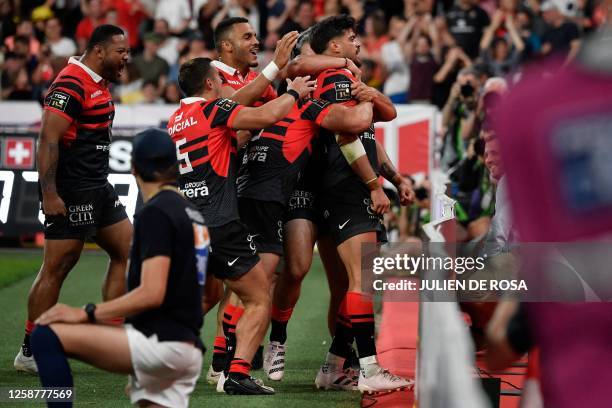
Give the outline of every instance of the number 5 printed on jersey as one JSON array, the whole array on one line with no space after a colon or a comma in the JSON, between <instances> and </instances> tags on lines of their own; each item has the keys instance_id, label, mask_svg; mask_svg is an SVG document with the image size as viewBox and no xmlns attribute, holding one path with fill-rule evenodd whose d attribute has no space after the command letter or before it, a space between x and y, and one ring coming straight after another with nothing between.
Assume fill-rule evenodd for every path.
<instances>
[{"instance_id":1,"label":"number 5 printed on jersey","mask_svg":"<svg viewBox=\"0 0 612 408\"><path fill-rule=\"evenodd\" d=\"M187 152L181 153L180 148L186 143L187 139L183 138L175 142L176 146L176 150L177 158L179 161L179 166L180 174L185 174L193 171L193 169Z\"/></svg>"}]
</instances>

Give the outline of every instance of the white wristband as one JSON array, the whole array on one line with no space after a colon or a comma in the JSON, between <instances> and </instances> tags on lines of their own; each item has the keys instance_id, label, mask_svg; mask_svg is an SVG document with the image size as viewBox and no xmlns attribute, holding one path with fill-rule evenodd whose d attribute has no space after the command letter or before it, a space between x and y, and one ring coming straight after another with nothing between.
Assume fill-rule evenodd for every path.
<instances>
[{"instance_id":1,"label":"white wristband","mask_svg":"<svg viewBox=\"0 0 612 408\"><path fill-rule=\"evenodd\" d=\"M339 146L342 154L350 165L358 159L367 154L359 137L355 140L347 144Z\"/></svg>"},{"instance_id":2,"label":"white wristband","mask_svg":"<svg viewBox=\"0 0 612 408\"><path fill-rule=\"evenodd\" d=\"M279 68L278 67L274 61L271 61L261 72L261 74L265 76L270 82L274 81L276 77L279 72Z\"/></svg>"}]
</instances>

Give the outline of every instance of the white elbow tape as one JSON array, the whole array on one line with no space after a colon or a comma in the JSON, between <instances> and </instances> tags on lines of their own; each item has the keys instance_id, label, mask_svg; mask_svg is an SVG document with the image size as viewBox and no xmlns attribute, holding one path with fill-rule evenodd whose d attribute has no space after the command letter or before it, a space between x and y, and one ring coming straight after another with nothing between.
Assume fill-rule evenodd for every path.
<instances>
[{"instance_id":1,"label":"white elbow tape","mask_svg":"<svg viewBox=\"0 0 612 408\"><path fill-rule=\"evenodd\" d=\"M354 162L361 157L366 155L366 152L362 143L358 137L357 139L347 144L340 146L340 150L347 161L350 166Z\"/></svg>"},{"instance_id":2,"label":"white elbow tape","mask_svg":"<svg viewBox=\"0 0 612 408\"><path fill-rule=\"evenodd\" d=\"M279 72L279 68L278 67L274 61L272 61L261 71L262 75L264 75L270 82L274 81Z\"/></svg>"}]
</instances>

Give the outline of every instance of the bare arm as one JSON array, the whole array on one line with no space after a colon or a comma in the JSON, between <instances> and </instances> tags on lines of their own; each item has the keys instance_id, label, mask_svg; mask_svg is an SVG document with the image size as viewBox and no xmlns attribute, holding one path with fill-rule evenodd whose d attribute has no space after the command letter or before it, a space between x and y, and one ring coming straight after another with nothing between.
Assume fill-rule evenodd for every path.
<instances>
[{"instance_id":1,"label":"bare arm","mask_svg":"<svg viewBox=\"0 0 612 408\"><path fill-rule=\"evenodd\" d=\"M525 49L525 45L517 29L514 21L514 17L512 15L508 15L506 19L506 26L508 30L511 40L515 48L516 52L520 53Z\"/></svg>"},{"instance_id":2,"label":"bare arm","mask_svg":"<svg viewBox=\"0 0 612 408\"><path fill-rule=\"evenodd\" d=\"M296 101L295 97L287 93L259 107L255 108L246 107L242 109L237 113L232 125L233 129L261 129L271 125L277 122L286 116L292 108ZM315 81L309 81L309 77L298 77L295 81L287 80L289 84L288 90L295 90L299 95L301 99L314 90Z\"/></svg>"},{"instance_id":3,"label":"bare arm","mask_svg":"<svg viewBox=\"0 0 612 408\"><path fill-rule=\"evenodd\" d=\"M456 48L452 48L454 49L449 50L446 56L446 60L440 69L436 73L433 78L435 83L441 83L445 81L448 76L454 68L456 63L458 59L458 52Z\"/></svg>"},{"instance_id":4,"label":"bare arm","mask_svg":"<svg viewBox=\"0 0 612 408\"><path fill-rule=\"evenodd\" d=\"M226 97L246 106L250 106L262 96L272 81L270 81L267 77L260 73L253 81ZM288 61L292 50L294 47L298 37L297 31L287 33L279 42L278 40L273 61L279 69L284 68Z\"/></svg>"},{"instance_id":5,"label":"bare arm","mask_svg":"<svg viewBox=\"0 0 612 408\"><path fill-rule=\"evenodd\" d=\"M368 102L363 102L353 107L349 107L339 104L332 105L329 112L322 121L322 127L329 130L337 132L345 132L357 134L369 128L372 122L373 114L372 103Z\"/></svg>"},{"instance_id":6,"label":"bare arm","mask_svg":"<svg viewBox=\"0 0 612 408\"><path fill-rule=\"evenodd\" d=\"M394 105L390 99L379 91L374 88L368 86L361 82L356 82L351 85L351 92L354 99L363 102L370 102L373 104L374 112L374 116L373 121L377 122L380 121L384 121L384 122L393 120L398 115Z\"/></svg>"},{"instance_id":7,"label":"bare arm","mask_svg":"<svg viewBox=\"0 0 612 408\"><path fill-rule=\"evenodd\" d=\"M349 164L354 173L360 178L370 191L371 206L376 213L381 215L387 212L390 207L390 202L378 181L378 176L374 171L369 161L368 156L364 154L355 159L346 149L347 145L352 145L354 150L356 144L363 148L362 142L358 136L354 134L345 133L341 133L336 136L337 142L343 155Z\"/></svg>"},{"instance_id":8,"label":"bare arm","mask_svg":"<svg viewBox=\"0 0 612 408\"><path fill-rule=\"evenodd\" d=\"M377 141L376 143L377 151L377 155L379 163L380 173L384 178L390 182L397 188L400 199L400 203L403 205L407 205L414 201L415 195L412 186L412 182L408 179L399 174L386 152L383 146Z\"/></svg>"},{"instance_id":9,"label":"bare arm","mask_svg":"<svg viewBox=\"0 0 612 408\"><path fill-rule=\"evenodd\" d=\"M138 287L118 298L98 304L95 311L95 317L97 321L105 321L114 318L131 316L141 312L159 307L163 302L167 287L167 283L170 265L170 258L166 256L157 256L146 259L142 264L141 279ZM82 308L75 308L60 304L57 304L43 314L36 320L36 324L45 325L56 322L83 323L88 321L88 316Z\"/></svg>"},{"instance_id":10,"label":"bare arm","mask_svg":"<svg viewBox=\"0 0 612 408\"><path fill-rule=\"evenodd\" d=\"M171 259L166 256L156 256L146 259L142 264L141 279L138 287L122 296L113 300L102 303L97 306L95 314L97 320L107 320L118 317L130 316L141 312L159 307L163 302L166 292Z\"/></svg>"},{"instance_id":11,"label":"bare arm","mask_svg":"<svg viewBox=\"0 0 612 408\"><path fill-rule=\"evenodd\" d=\"M520 355L514 351L508 341L507 334L508 325L511 319L518 309L518 305L516 301L501 300L498 304L486 330L488 349L486 355L488 368L495 370L499 370L507 367L513 362L520 359Z\"/></svg>"},{"instance_id":12,"label":"bare arm","mask_svg":"<svg viewBox=\"0 0 612 408\"><path fill-rule=\"evenodd\" d=\"M359 76L361 72L351 59L322 55L314 55L312 56L300 56L290 61L287 67L287 78L293 78L300 76L307 75L316 76L323 71L327 69L334 69L348 68L355 76Z\"/></svg>"},{"instance_id":13,"label":"bare arm","mask_svg":"<svg viewBox=\"0 0 612 408\"><path fill-rule=\"evenodd\" d=\"M488 50L489 47L494 37L495 33L501 24L504 20L505 15L503 11L497 10L494 14L491 23L484 31L480 44L480 50Z\"/></svg>"},{"instance_id":14,"label":"bare arm","mask_svg":"<svg viewBox=\"0 0 612 408\"><path fill-rule=\"evenodd\" d=\"M66 209L64 203L59 196L57 192L56 181L57 168L59 159L59 142L62 136L70 128L70 123L66 118L48 110L43 110L41 130L38 141L37 156L37 165L40 183L43 199L43 212L47 215L53 215L66 214Z\"/></svg>"},{"instance_id":15,"label":"bare arm","mask_svg":"<svg viewBox=\"0 0 612 408\"><path fill-rule=\"evenodd\" d=\"M391 121L397 117L397 112L393 103L390 98L376 90L377 94L372 100L374 108L374 117L373 121L376 122L382 121L383 122Z\"/></svg>"}]
</instances>

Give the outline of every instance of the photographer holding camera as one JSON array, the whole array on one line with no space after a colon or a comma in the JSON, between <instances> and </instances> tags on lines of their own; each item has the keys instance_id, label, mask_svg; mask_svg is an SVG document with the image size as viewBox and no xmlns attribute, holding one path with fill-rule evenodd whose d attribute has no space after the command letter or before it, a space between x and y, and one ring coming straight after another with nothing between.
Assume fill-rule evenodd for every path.
<instances>
[{"instance_id":1,"label":"photographer holding camera","mask_svg":"<svg viewBox=\"0 0 612 408\"><path fill-rule=\"evenodd\" d=\"M459 73L455 82L451 88L450 94L442 111L442 125L444 130L444 137L442 149L441 165L444 170L448 170L464 159L468 145L468 139L472 136L476 114L476 109L479 96L479 86L475 71L471 68L464 68Z\"/></svg>"}]
</instances>

